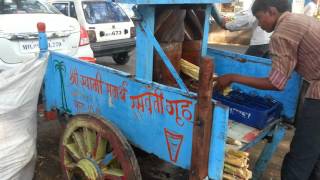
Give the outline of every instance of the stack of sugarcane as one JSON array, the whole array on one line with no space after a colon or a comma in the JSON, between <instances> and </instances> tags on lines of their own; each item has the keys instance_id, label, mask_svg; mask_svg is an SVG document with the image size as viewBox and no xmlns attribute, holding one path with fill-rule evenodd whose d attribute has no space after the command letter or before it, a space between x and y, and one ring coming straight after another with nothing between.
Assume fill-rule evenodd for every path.
<instances>
[{"instance_id":1,"label":"stack of sugarcane","mask_svg":"<svg viewBox=\"0 0 320 180\"><path fill-rule=\"evenodd\" d=\"M251 178L252 178L252 173L249 169L248 171L249 164L248 166L249 154L249 153L230 149L226 151L225 155L224 170L223 175L223 179L228 180L247 180Z\"/></svg>"},{"instance_id":2,"label":"stack of sugarcane","mask_svg":"<svg viewBox=\"0 0 320 180\"><path fill-rule=\"evenodd\" d=\"M181 59L180 62L180 67L182 72L192 78L192 79L199 80L199 69L201 69L197 66L183 59Z\"/></svg>"},{"instance_id":3,"label":"stack of sugarcane","mask_svg":"<svg viewBox=\"0 0 320 180\"><path fill-rule=\"evenodd\" d=\"M181 59L180 62L180 68L181 72L182 72L193 79L198 81L199 79L199 72L200 70L199 66L195 65L194 64L187 61L188 60ZM213 78L217 77L217 75L215 74L213 74ZM214 84L216 83L214 82L213 82Z\"/></svg>"},{"instance_id":4,"label":"stack of sugarcane","mask_svg":"<svg viewBox=\"0 0 320 180\"><path fill-rule=\"evenodd\" d=\"M180 66L181 72L182 72L193 79L198 81L199 79L199 70L200 68L198 66L191 63L186 60L182 59L180 61ZM225 96L231 92L233 90L229 87L228 87L223 90L223 95L225 95ZM219 77L215 74L213 74L213 77ZM213 82L214 87L215 86L215 82Z\"/></svg>"}]
</instances>

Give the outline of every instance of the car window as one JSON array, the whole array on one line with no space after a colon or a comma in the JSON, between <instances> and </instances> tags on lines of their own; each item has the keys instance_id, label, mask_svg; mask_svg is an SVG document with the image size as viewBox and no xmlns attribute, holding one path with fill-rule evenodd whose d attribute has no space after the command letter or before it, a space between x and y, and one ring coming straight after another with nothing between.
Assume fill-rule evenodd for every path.
<instances>
[{"instance_id":1,"label":"car window","mask_svg":"<svg viewBox=\"0 0 320 180\"><path fill-rule=\"evenodd\" d=\"M67 16L73 17L73 18L77 19L77 17L74 3L72 2L68 2L70 3L52 3L52 5L56 8L63 14Z\"/></svg>"},{"instance_id":2,"label":"car window","mask_svg":"<svg viewBox=\"0 0 320 180\"><path fill-rule=\"evenodd\" d=\"M117 4L112 2L98 1L84 1L86 2L82 2L82 6L85 16L87 23L92 24L108 23L117 22L127 22L131 20L129 18L125 13Z\"/></svg>"},{"instance_id":3,"label":"car window","mask_svg":"<svg viewBox=\"0 0 320 180\"><path fill-rule=\"evenodd\" d=\"M59 11L47 3L38 1L36 0L0 0L0 14L29 14L38 13L53 14L57 14L60 12Z\"/></svg>"},{"instance_id":4,"label":"car window","mask_svg":"<svg viewBox=\"0 0 320 180\"><path fill-rule=\"evenodd\" d=\"M77 16L74 3L72 2L70 2L70 16L77 19Z\"/></svg>"},{"instance_id":5,"label":"car window","mask_svg":"<svg viewBox=\"0 0 320 180\"><path fill-rule=\"evenodd\" d=\"M63 14L67 16L69 16L68 10L69 4L67 3L53 3L53 7L54 6Z\"/></svg>"}]
</instances>

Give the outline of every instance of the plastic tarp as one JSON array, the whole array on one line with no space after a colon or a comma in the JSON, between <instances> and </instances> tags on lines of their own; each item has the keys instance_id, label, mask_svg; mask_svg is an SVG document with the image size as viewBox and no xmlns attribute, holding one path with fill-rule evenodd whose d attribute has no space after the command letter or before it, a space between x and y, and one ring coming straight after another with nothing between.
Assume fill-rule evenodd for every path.
<instances>
[{"instance_id":1,"label":"plastic tarp","mask_svg":"<svg viewBox=\"0 0 320 180\"><path fill-rule=\"evenodd\" d=\"M37 119L37 107L38 97L46 69L48 55L43 56L45 57L35 59L21 63L9 69L0 72L0 179L3 180L32 180L34 171L36 152Z\"/></svg>"}]
</instances>

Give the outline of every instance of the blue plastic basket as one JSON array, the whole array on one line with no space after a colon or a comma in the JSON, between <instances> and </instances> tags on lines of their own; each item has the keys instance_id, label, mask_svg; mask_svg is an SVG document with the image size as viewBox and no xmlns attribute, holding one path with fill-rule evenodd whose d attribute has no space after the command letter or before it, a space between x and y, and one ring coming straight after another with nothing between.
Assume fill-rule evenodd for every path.
<instances>
[{"instance_id":1,"label":"blue plastic basket","mask_svg":"<svg viewBox=\"0 0 320 180\"><path fill-rule=\"evenodd\" d=\"M223 94L217 93L213 93L213 98L218 101L219 101L225 105L229 106L230 110L229 111L229 118L233 120L247 125L255 128L262 129L275 120L279 118L282 110L282 104L279 102L271 98L258 96L257 95L247 94L236 90L231 92L226 96L221 95Z\"/></svg>"}]
</instances>

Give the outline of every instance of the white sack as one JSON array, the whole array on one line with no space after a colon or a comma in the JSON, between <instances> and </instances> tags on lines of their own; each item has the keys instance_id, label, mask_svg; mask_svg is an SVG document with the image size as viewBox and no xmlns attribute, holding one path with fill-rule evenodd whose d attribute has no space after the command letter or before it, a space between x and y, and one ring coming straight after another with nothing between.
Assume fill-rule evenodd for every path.
<instances>
[{"instance_id":1,"label":"white sack","mask_svg":"<svg viewBox=\"0 0 320 180\"><path fill-rule=\"evenodd\" d=\"M27 169L32 172L34 168L27 168L26 165L30 163L31 159L35 157L36 149L37 120L36 116L38 97L47 64L47 54L44 58L31 60L17 65L11 69L5 70L0 73L0 176L1 180L11 179L10 180L20 179L27 180L32 179L33 173L21 172ZM21 174L32 174L32 177L20 177Z\"/></svg>"}]
</instances>

